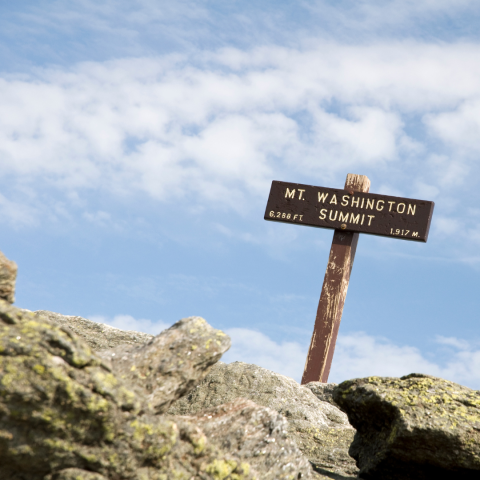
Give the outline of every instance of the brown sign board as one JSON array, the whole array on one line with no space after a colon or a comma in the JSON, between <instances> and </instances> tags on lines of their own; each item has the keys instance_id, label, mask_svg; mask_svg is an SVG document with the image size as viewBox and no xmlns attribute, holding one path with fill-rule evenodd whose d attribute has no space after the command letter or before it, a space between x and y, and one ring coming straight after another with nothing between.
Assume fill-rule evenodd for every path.
<instances>
[{"instance_id":1,"label":"brown sign board","mask_svg":"<svg viewBox=\"0 0 480 480\"><path fill-rule=\"evenodd\" d=\"M361 233L399 238L413 241L426 242L434 207L434 202L429 201L351 191L285 182L273 181L265 213L265 220L324 228L329 228Z\"/></svg>"}]
</instances>

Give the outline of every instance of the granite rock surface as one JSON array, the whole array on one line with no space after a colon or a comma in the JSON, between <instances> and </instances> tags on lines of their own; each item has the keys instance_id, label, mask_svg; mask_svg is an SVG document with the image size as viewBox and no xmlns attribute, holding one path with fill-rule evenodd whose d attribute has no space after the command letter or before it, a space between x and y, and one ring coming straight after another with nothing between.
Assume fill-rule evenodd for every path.
<instances>
[{"instance_id":1,"label":"granite rock surface","mask_svg":"<svg viewBox=\"0 0 480 480\"><path fill-rule=\"evenodd\" d=\"M185 415L198 414L206 409L215 407L238 398L244 398L279 412L288 422L288 431L290 436L313 465L316 471L332 478L355 478L358 470L353 459L349 456L348 451L355 433L344 413L330 403L318 399L310 389L300 385L292 379L257 366L240 362L228 364L217 363L203 381L187 395L173 404L167 412L172 415Z\"/></svg>"},{"instance_id":2,"label":"granite rock surface","mask_svg":"<svg viewBox=\"0 0 480 480\"><path fill-rule=\"evenodd\" d=\"M175 417L176 421L183 418L197 425L210 441L222 451L233 452L244 461L255 474L255 478L273 480L280 479L285 480L308 479L312 480L322 478L314 473L309 462L288 435L288 425L283 416L271 409L260 406L249 400L238 398L232 401L210 409L205 410L193 416L181 417ZM226 476L220 478L231 479Z\"/></svg>"},{"instance_id":3,"label":"granite rock surface","mask_svg":"<svg viewBox=\"0 0 480 480\"><path fill-rule=\"evenodd\" d=\"M116 377L128 383L135 391L137 395L144 398L152 410L156 413L163 413L173 401L184 395L203 379L213 365L220 359L222 354L230 348L230 339L225 333L214 329L203 319L199 317L190 317L179 321L143 345L124 345L111 349L98 352L102 359L109 365Z\"/></svg>"},{"instance_id":4,"label":"granite rock surface","mask_svg":"<svg viewBox=\"0 0 480 480\"><path fill-rule=\"evenodd\" d=\"M80 337L95 351L113 349L119 346L134 345L141 345L151 340L154 336L150 334L139 332L122 330L105 324L92 321L79 316L64 315L48 311L41 310L33 312L39 320L46 321L60 327L67 328L75 334Z\"/></svg>"},{"instance_id":5,"label":"granite rock surface","mask_svg":"<svg viewBox=\"0 0 480 480\"><path fill-rule=\"evenodd\" d=\"M310 382L304 385L304 386L312 391L312 392L318 399L322 401L327 402L338 408L340 408L333 398L333 394L338 384L332 383Z\"/></svg>"},{"instance_id":6,"label":"granite rock surface","mask_svg":"<svg viewBox=\"0 0 480 480\"><path fill-rule=\"evenodd\" d=\"M17 272L17 265L15 262L8 259L6 257L1 251L0 253L0 298L10 303L14 303L15 299L15 287Z\"/></svg>"},{"instance_id":7,"label":"granite rock surface","mask_svg":"<svg viewBox=\"0 0 480 480\"><path fill-rule=\"evenodd\" d=\"M399 378L370 377L343 382L334 390L334 399L348 415L350 422L357 430L354 441L349 452L357 460L361 478L389 480L424 480L445 478L460 479L480 479L480 392L439 378L420 374L412 374Z\"/></svg>"},{"instance_id":8,"label":"granite rock surface","mask_svg":"<svg viewBox=\"0 0 480 480\"><path fill-rule=\"evenodd\" d=\"M141 480L195 479L216 480L279 479L286 480L314 478L310 465L287 434L288 424L278 412L243 400L236 400L204 414L173 418L154 414L157 410L149 397L138 388L138 377L126 375L121 378L127 364L133 372L137 367L147 379L145 361L152 360L151 376L157 376L149 391L159 393L162 374L166 380L171 376L176 379L164 393L168 399L166 405L186 389L182 382L191 384L204 375L212 363L228 346L228 340L196 317L184 320L143 346L144 355L137 346L127 345L134 352L130 363L122 359L118 365L107 356L94 353L87 343L67 328L59 326L31 312L17 309L0 299L0 479L5 480ZM202 353L202 359L197 358L188 365L183 376L178 374L179 360L175 355L175 348L184 346L179 332L188 327L199 332L190 332L191 350ZM171 350L171 364L165 366L153 350L155 345L164 352ZM125 350L121 353L126 357L132 352Z\"/></svg>"}]
</instances>

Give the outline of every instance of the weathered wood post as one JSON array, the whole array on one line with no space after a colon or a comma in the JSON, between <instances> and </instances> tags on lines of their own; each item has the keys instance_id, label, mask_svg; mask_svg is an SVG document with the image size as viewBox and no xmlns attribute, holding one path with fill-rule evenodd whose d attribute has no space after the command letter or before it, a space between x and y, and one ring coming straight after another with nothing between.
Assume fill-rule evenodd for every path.
<instances>
[{"instance_id":1,"label":"weathered wood post","mask_svg":"<svg viewBox=\"0 0 480 480\"><path fill-rule=\"evenodd\" d=\"M327 382L330 370L337 337L355 255L359 233L335 229L334 233L327 267L318 307L312 336L301 383L305 384L314 381ZM370 181L366 176L352 174L348 174L345 183L345 191L369 193Z\"/></svg>"},{"instance_id":2,"label":"weathered wood post","mask_svg":"<svg viewBox=\"0 0 480 480\"><path fill-rule=\"evenodd\" d=\"M302 385L311 381L327 382L329 374L355 254L359 233L363 233L426 243L434 207L434 202L369 193L370 181L366 176L352 174L348 174L344 190L277 181L273 181L264 216L265 220L309 226L335 229L327 269L319 303L313 333L302 380Z\"/></svg>"}]
</instances>

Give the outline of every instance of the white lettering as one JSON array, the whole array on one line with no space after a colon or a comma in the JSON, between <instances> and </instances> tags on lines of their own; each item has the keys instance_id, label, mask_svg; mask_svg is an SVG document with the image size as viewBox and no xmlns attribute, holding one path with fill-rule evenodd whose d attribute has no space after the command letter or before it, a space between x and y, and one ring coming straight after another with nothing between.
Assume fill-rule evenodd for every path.
<instances>
[{"instance_id":1,"label":"white lettering","mask_svg":"<svg viewBox=\"0 0 480 480\"><path fill-rule=\"evenodd\" d=\"M329 213L329 220L334 221L336 220L338 213L339 212L335 210L335 216L333 219L332 216L333 211L332 209Z\"/></svg>"},{"instance_id":2,"label":"white lettering","mask_svg":"<svg viewBox=\"0 0 480 480\"><path fill-rule=\"evenodd\" d=\"M351 223L353 223L358 224L360 219L360 214L357 214L355 217L353 213L351 213L350 222Z\"/></svg>"},{"instance_id":3,"label":"white lettering","mask_svg":"<svg viewBox=\"0 0 480 480\"><path fill-rule=\"evenodd\" d=\"M356 198L352 196L352 204L351 202L352 207L354 206L358 207L359 206L360 198L358 198L355 202L354 198Z\"/></svg>"},{"instance_id":4,"label":"white lettering","mask_svg":"<svg viewBox=\"0 0 480 480\"><path fill-rule=\"evenodd\" d=\"M319 218L322 220L324 220L326 217L327 209L322 209L321 211L320 209L320 214Z\"/></svg>"},{"instance_id":5,"label":"white lettering","mask_svg":"<svg viewBox=\"0 0 480 480\"><path fill-rule=\"evenodd\" d=\"M372 225L371 224L372 219L376 217L373 215L368 215L369 221L368 226Z\"/></svg>"},{"instance_id":6,"label":"white lettering","mask_svg":"<svg viewBox=\"0 0 480 480\"><path fill-rule=\"evenodd\" d=\"M298 215L299 214L295 214L293 220L297 220L296 219Z\"/></svg>"},{"instance_id":7,"label":"white lettering","mask_svg":"<svg viewBox=\"0 0 480 480\"><path fill-rule=\"evenodd\" d=\"M341 205L343 206L347 206L349 202L349 197L348 195L344 195L342 198L342 200Z\"/></svg>"},{"instance_id":8,"label":"white lettering","mask_svg":"<svg viewBox=\"0 0 480 480\"><path fill-rule=\"evenodd\" d=\"M406 206L405 204L401 203L400 202L397 206L397 212L401 214L404 213ZM401 208L401 212L400 210Z\"/></svg>"},{"instance_id":9,"label":"white lettering","mask_svg":"<svg viewBox=\"0 0 480 480\"><path fill-rule=\"evenodd\" d=\"M414 237L418 237L418 232L412 232L412 236Z\"/></svg>"},{"instance_id":10,"label":"white lettering","mask_svg":"<svg viewBox=\"0 0 480 480\"><path fill-rule=\"evenodd\" d=\"M302 196L304 191L306 190L304 189L298 189L299 193L300 191L299 195L299 199L302 200Z\"/></svg>"},{"instance_id":11,"label":"white lettering","mask_svg":"<svg viewBox=\"0 0 480 480\"><path fill-rule=\"evenodd\" d=\"M323 193L319 192L318 193L318 202L325 202L328 196L328 193L326 192Z\"/></svg>"},{"instance_id":12,"label":"white lettering","mask_svg":"<svg viewBox=\"0 0 480 480\"><path fill-rule=\"evenodd\" d=\"M414 215L415 215L416 207L416 205L413 205L413 208L411 204L410 205L409 203L408 208L407 214L413 213L411 214Z\"/></svg>"},{"instance_id":13,"label":"white lettering","mask_svg":"<svg viewBox=\"0 0 480 480\"><path fill-rule=\"evenodd\" d=\"M363 213L362 216L361 225L363 225L365 216Z\"/></svg>"},{"instance_id":14,"label":"white lettering","mask_svg":"<svg viewBox=\"0 0 480 480\"><path fill-rule=\"evenodd\" d=\"M285 198L294 198L295 194L295 190L294 188L291 192L289 188L287 188L286 191Z\"/></svg>"},{"instance_id":15,"label":"white lettering","mask_svg":"<svg viewBox=\"0 0 480 480\"><path fill-rule=\"evenodd\" d=\"M342 222L348 222L348 212L344 213L343 212L339 212L339 221Z\"/></svg>"},{"instance_id":16,"label":"white lettering","mask_svg":"<svg viewBox=\"0 0 480 480\"><path fill-rule=\"evenodd\" d=\"M377 211L382 211L384 207L383 204L386 203L382 200L379 200L377 203L377 208L376 206ZM380 203L382 203L382 207L380 209L379 207Z\"/></svg>"},{"instance_id":17,"label":"white lettering","mask_svg":"<svg viewBox=\"0 0 480 480\"><path fill-rule=\"evenodd\" d=\"M393 210L392 209L392 205L396 202L392 201L388 201L388 202L390 205L389 211Z\"/></svg>"},{"instance_id":18,"label":"white lettering","mask_svg":"<svg viewBox=\"0 0 480 480\"><path fill-rule=\"evenodd\" d=\"M367 199L366 208L367 209L369 208L373 210L374 206L374 199Z\"/></svg>"},{"instance_id":19,"label":"white lettering","mask_svg":"<svg viewBox=\"0 0 480 480\"><path fill-rule=\"evenodd\" d=\"M335 193L331 199L330 204L337 204L337 201Z\"/></svg>"}]
</instances>

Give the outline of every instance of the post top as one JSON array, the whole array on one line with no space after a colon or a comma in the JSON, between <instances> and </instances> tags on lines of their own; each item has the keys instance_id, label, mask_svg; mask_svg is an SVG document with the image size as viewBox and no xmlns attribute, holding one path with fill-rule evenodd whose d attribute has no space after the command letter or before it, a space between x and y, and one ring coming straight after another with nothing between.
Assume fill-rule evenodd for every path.
<instances>
[{"instance_id":1,"label":"post top","mask_svg":"<svg viewBox=\"0 0 480 480\"><path fill-rule=\"evenodd\" d=\"M367 193L369 192L370 185L370 181L367 176L348 173L346 179L345 186L345 190L350 190Z\"/></svg>"}]
</instances>

